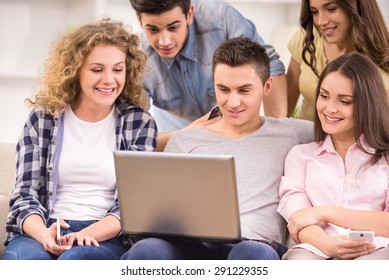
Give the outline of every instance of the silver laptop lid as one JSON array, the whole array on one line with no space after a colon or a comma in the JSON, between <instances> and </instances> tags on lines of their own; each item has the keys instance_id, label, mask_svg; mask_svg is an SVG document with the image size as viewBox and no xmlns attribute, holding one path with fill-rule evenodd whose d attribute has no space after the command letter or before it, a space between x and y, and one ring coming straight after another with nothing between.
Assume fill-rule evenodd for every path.
<instances>
[{"instance_id":1,"label":"silver laptop lid","mask_svg":"<svg viewBox=\"0 0 389 280\"><path fill-rule=\"evenodd\" d=\"M234 160L232 156L222 155L207 155L176 153L154 152L115 151L114 156L122 229L123 233L130 236L156 236L188 237L202 240L225 241L240 240L240 219Z\"/></svg>"}]
</instances>

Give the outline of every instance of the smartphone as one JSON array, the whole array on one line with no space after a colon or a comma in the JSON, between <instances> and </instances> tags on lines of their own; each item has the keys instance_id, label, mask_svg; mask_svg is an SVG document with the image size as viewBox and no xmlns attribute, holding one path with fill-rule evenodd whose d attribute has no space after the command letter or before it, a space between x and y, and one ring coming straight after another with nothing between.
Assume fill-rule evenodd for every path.
<instances>
[{"instance_id":1,"label":"smartphone","mask_svg":"<svg viewBox=\"0 0 389 280\"><path fill-rule=\"evenodd\" d=\"M57 219L56 222L56 241L57 245L61 245L61 237L60 233L61 235L60 228L61 230L60 223L60 219Z\"/></svg>"},{"instance_id":2,"label":"smartphone","mask_svg":"<svg viewBox=\"0 0 389 280\"><path fill-rule=\"evenodd\" d=\"M222 116L221 112L218 106L216 104L216 106L212 108L211 112L208 118L208 120L212 119L218 116Z\"/></svg>"},{"instance_id":3,"label":"smartphone","mask_svg":"<svg viewBox=\"0 0 389 280\"><path fill-rule=\"evenodd\" d=\"M375 237L374 231L366 230L350 230L349 235L349 239L352 240L367 240L371 243L375 242L374 241L374 237Z\"/></svg>"}]
</instances>

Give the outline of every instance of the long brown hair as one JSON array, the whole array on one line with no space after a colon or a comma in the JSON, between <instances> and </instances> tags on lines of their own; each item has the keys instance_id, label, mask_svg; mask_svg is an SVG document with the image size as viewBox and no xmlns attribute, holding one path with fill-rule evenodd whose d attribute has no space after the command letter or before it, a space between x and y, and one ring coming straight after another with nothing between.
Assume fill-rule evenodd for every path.
<instances>
[{"instance_id":1,"label":"long brown hair","mask_svg":"<svg viewBox=\"0 0 389 280\"><path fill-rule=\"evenodd\" d=\"M356 51L366 55L377 65L385 71L389 73L389 31L376 0L335 0L334 2L342 9L349 18L351 23L351 37ZM316 67L316 60L315 56L316 48L314 44L314 36L313 31L315 27L314 25L312 13L310 10L310 0L302 0L301 4L300 21L300 25L306 32L305 38L303 44L302 56L305 63L310 66L314 73L319 76Z\"/></svg>"},{"instance_id":2,"label":"long brown hair","mask_svg":"<svg viewBox=\"0 0 389 280\"><path fill-rule=\"evenodd\" d=\"M316 91L316 102L320 93L320 89L323 81L331 72L338 72L348 78L352 81L354 98L353 105L354 135L356 143L360 149L369 154L360 143L360 136L363 134L368 144L376 150L369 161L370 164L376 164L381 158L385 158L388 163L389 157L389 105L382 78L375 64L366 56L354 51L354 53L342 55L328 64L323 71L320 77ZM315 141L320 142L326 138L327 134L323 129L316 110L314 130L315 136Z\"/></svg>"}]
</instances>

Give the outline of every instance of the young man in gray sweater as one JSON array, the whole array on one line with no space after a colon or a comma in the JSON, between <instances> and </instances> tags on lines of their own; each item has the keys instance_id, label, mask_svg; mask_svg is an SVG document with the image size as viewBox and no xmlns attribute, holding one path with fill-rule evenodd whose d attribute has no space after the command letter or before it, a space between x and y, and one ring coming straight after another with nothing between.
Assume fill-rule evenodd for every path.
<instances>
[{"instance_id":1,"label":"young man in gray sweater","mask_svg":"<svg viewBox=\"0 0 389 280\"><path fill-rule=\"evenodd\" d=\"M270 93L272 86L272 79L269 68L269 58L264 48L259 44L246 37L239 37L225 41L215 52L213 59L213 71L217 103L223 116L219 121L206 126L200 126L175 133L168 142L165 151L172 152L206 154L229 154L234 156L236 168L241 223L242 241L237 243L221 243L190 241L175 241L158 238L147 238L139 241L121 258L129 259L280 259L287 249L285 245L286 229L285 221L277 212L279 198L278 191L280 179L283 174L284 160L289 150L296 145L313 141L313 124L308 121L284 118L280 119L260 116L260 110L264 96Z\"/></svg>"}]
</instances>

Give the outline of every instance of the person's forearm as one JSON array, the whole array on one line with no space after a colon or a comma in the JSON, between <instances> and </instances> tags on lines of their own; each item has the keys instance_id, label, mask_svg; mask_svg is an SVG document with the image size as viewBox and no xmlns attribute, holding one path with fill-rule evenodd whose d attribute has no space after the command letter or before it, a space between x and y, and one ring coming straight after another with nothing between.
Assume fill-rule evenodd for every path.
<instances>
[{"instance_id":1,"label":"person's forearm","mask_svg":"<svg viewBox=\"0 0 389 280\"><path fill-rule=\"evenodd\" d=\"M346 228L356 229L363 230L373 230L377 236L382 236L389 237L389 212L374 211L358 210L347 209L339 207L331 206L322 206L320 210L322 217L324 222L330 223Z\"/></svg>"},{"instance_id":2,"label":"person's forearm","mask_svg":"<svg viewBox=\"0 0 389 280\"><path fill-rule=\"evenodd\" d=\"M157 142L156 151L163 151L168 141L173 133L174 132L159 132L157 138Z\"/></svg>"},{"instance_id":3,"label":"person's forearm","mask_svg":"<svg viewBox=\"0 0 389 280\"><path fill-rule=\"evenodd\" d=\"M278 118L285 118L287 115L287 93L286 74L281 74L283 75L273 76L272 89L269 95L264 97L263 103L264 105L264 112L266 116Z\"/></svg>"},{"instance_id":4,"label":"person's forearm","mask_svg":"<svg viewBox=\"0 0 389 280\"><path fill-rule=\"evenodd\" d=\"M47 229L47 228L44 223L44 222L40 216L36 214L32 214L25 218L25 219L22 225L23 232L27 235L41 243L43 242L43 235L42 235Z\"/></svg>"},{"instance_id":5,"label":"person's forearm","mask_svg":"<svg viewBox=\"0 0 389 280\"><path fill-rule=\"evenodd\" d=\"M317 225L312 225L307 227L306 227L299 232L298 234L299 242L302 243L307 243L312 245L319 249L326 254L329 255L331 254L328 243L329 240L327 235L321 227Z\"/></svg>"},{"instance_id":6,"label":"person's forearm","mask_svg":"<svg viewBox=\"0 0 389 280\"><path fill-rule=\"evenodd\" d=\"M288 110L287 114L289 118L290 117L294 111L298 102L298 100L300 96L299 81L301 72L300 67L300 66L292 57L290 61L290 62L286 76L287 84L287 104Z\"/></svg>"},{"instance_id":7,"label":"person's forearm","mask_svg":"<svg viewBox=\"0 0 389 280\"><path fill-rule=\"evenodd\" d=\"M116 216L112 215L108 215L101 220L91 225L84 229L82 230L84 231L94 238L99 242L107 240L112 238L116 236L120 233L121 229L121 226L120 221Z\"/></svg>"}]
</instances>

